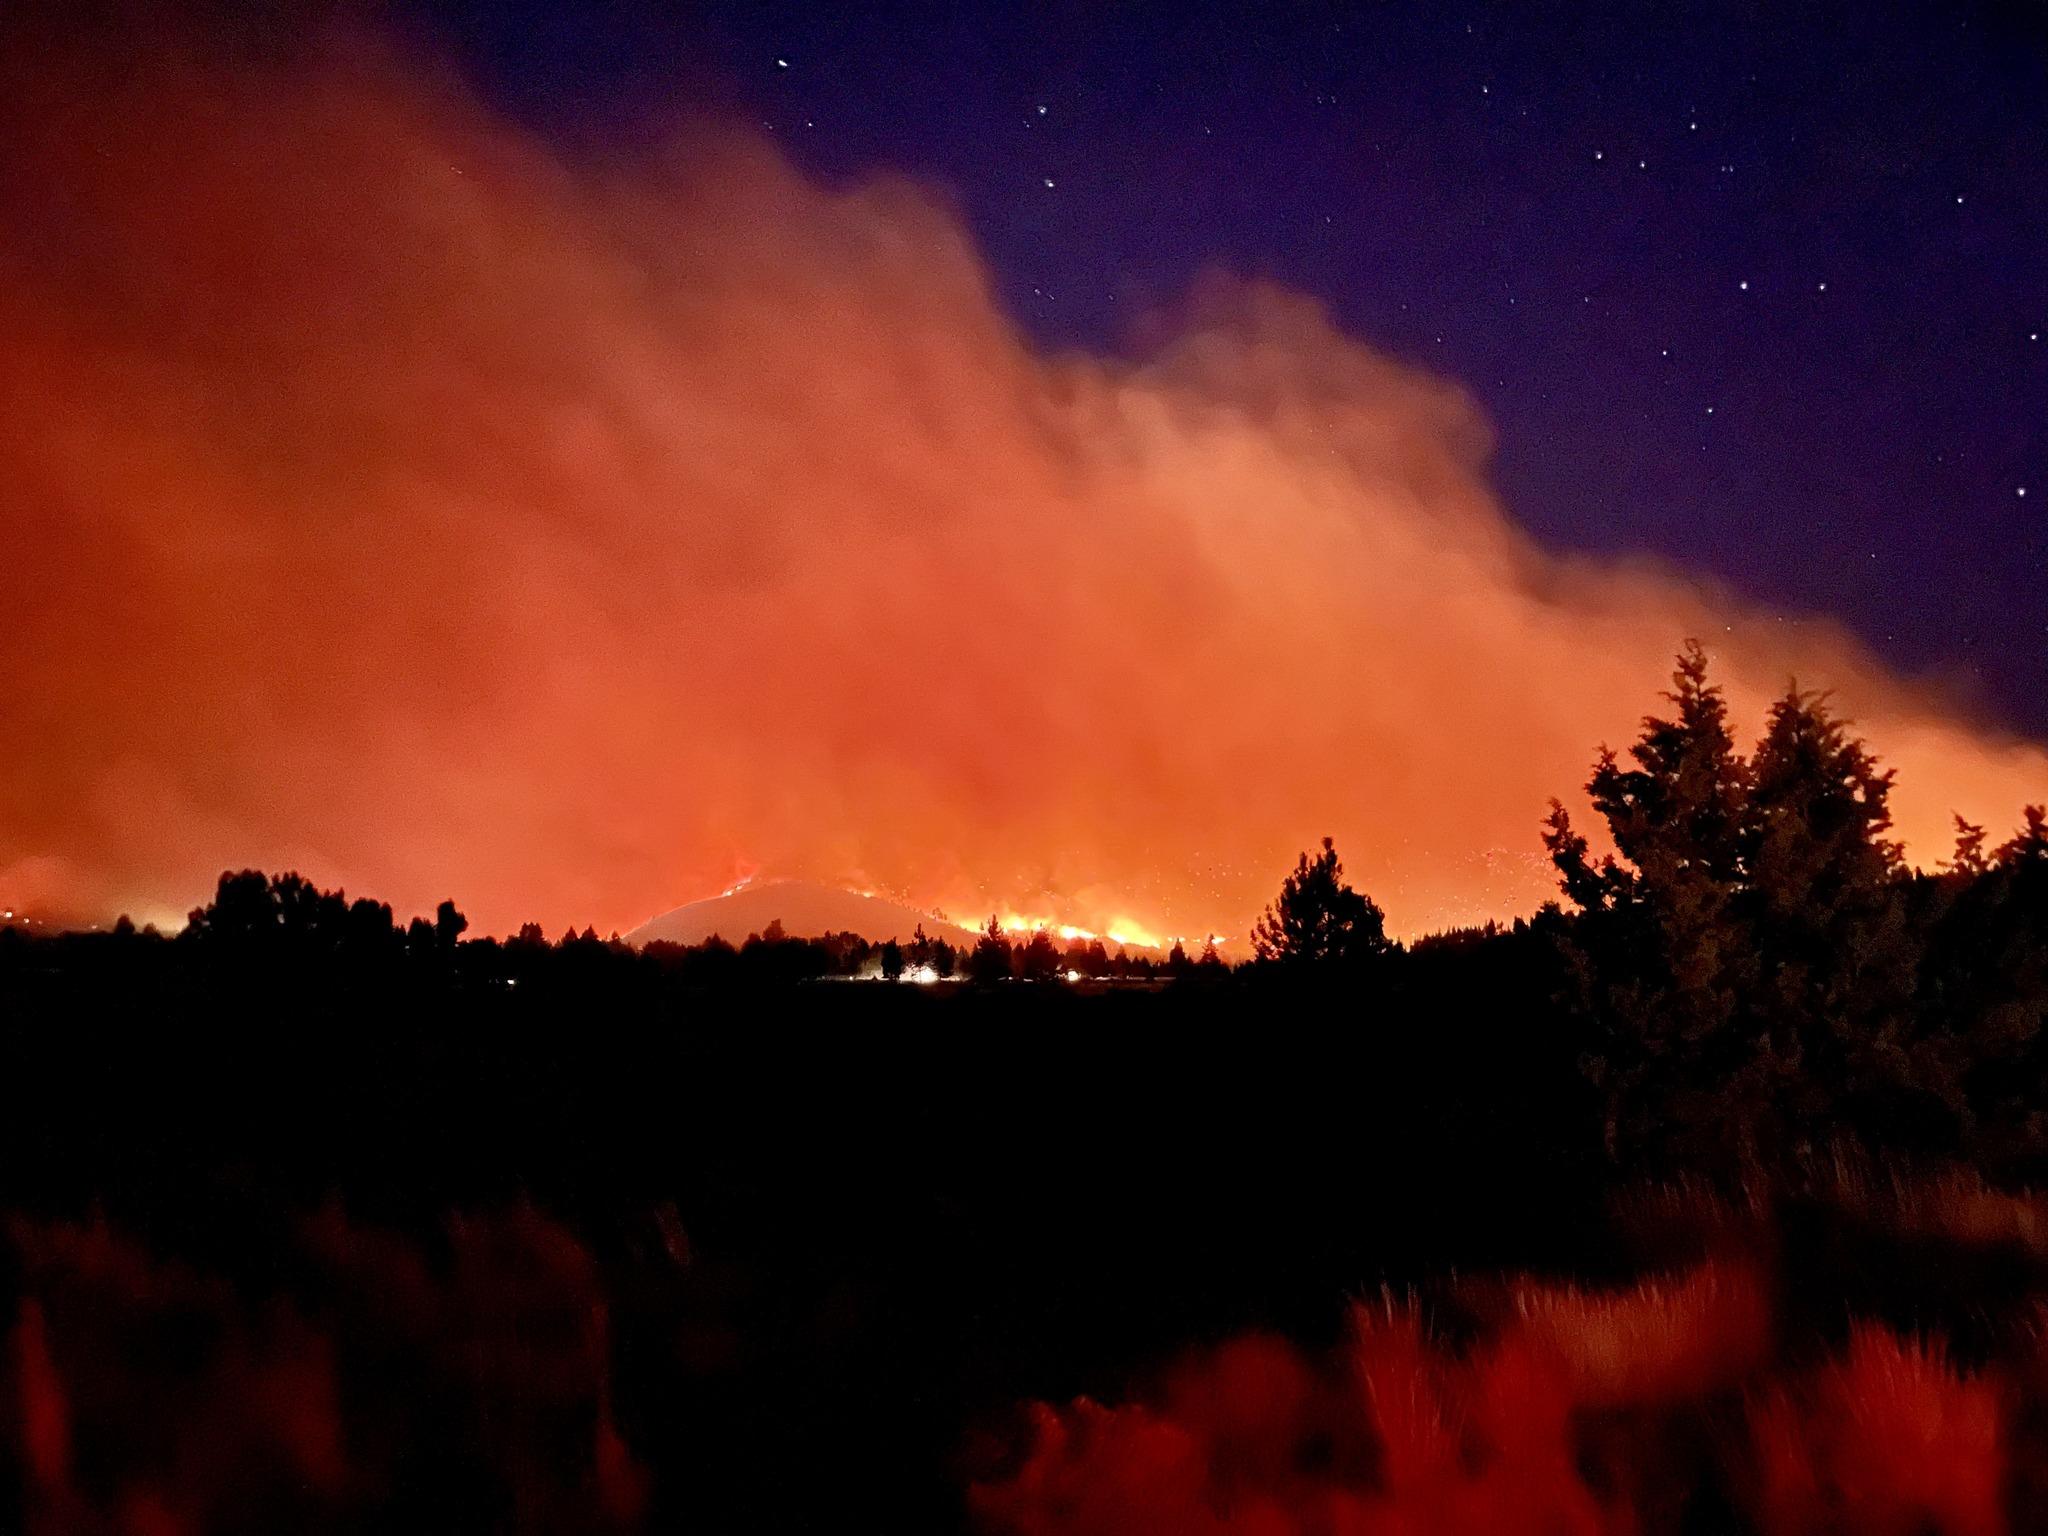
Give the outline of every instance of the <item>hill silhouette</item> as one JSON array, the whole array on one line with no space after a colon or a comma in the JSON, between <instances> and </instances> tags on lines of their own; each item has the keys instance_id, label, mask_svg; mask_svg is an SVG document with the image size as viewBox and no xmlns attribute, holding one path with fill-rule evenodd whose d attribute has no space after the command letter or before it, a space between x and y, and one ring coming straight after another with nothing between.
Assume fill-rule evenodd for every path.
<instances>
[{"instance_id":1,"label":"hill silhouette","mask_svg":"<svg viewBox=\"0 0 2048 1536\"><path fill-rule=\"evenodd\" d=\"M689 903L652 918L625 935L626 942L636 947L663 940L686 945L698 944L715 933L735 943L779 920L787 933L799 937L813 937L829 933L852 932L876 944L893 938L907 942L921 924L927 935L970 948L976 936L972 930L887 898L801 881L783 880L751 883L729 893Z\"/></svg>"}]
</instances>

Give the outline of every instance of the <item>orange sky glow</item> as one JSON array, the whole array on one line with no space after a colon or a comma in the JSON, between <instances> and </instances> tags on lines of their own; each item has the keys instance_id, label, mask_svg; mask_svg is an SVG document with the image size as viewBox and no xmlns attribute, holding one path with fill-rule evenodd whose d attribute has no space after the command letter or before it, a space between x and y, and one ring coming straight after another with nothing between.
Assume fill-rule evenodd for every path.
<instances>
[{"instance_id":1,"label":"orange sky glow","mask_svg":"<svg viewBox=\"0 0 2048 1536\"><path fill-rule=\"evenodd\" d=\"M1706 640L1747 735L1788 677L1829 689L1898 777L1898 829L1922 863L1946 854L1955 810L2004 833L2048 788L2048 750L1969 725L1929 687L1892 677L1834 627L1751 610L1656 568L1553 556L1528 541L1488 490L1489 429L1463 392L1335 332L1309 298L1219 279L1137 361L1041 353L997 310L978 254L940 193L891 178L820 188L746 134L687 122L631 154L575 162L360 38L280 60L11 58L0 76L0 475L7 527L0 582L0 898L16 907L175 920L226 867L289 868L415 912L451 895L487 933L532 920L621 929L757 871L883 892L973 923L992 910L1109 934L1243 934L1300 850L1327 832L1399 934L1527 912L1553 893L1537 835L1550 796L1575 804L1597 744L1627 742L1689 634Z\"/></svg>"}]
</instances>

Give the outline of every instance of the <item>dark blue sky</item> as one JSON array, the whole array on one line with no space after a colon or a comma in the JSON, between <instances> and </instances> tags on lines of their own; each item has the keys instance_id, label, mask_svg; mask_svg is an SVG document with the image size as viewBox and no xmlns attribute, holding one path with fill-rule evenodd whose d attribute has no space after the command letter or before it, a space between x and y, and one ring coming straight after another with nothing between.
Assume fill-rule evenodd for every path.
<instances>
[{"instance_id":1,"label":"dark blue sky","mask_svg":"<svg viewBox=\"0 0 2048 1536\"><path fill-rule=\"evenodd\" d=\"M1210 267L1271 278L1320 297L1360 337L1457 378L1481 399L1499 431L1496 479L1512 514L1553 547L1656 553L1766 602L1839 615L1900 667L1948 672L1998 720L2048 738L2048 6L1637 7L1263 6L972 6L883 10L751 0L667 10L416 4L409 11L499 103L556 136L599 141L649 116L708 107L765 127L802 164L832 178L895 167L947 188L991 258L1001 299L1045 343L1119 349L1142 314Z\"/></svg>"}]
</instances>

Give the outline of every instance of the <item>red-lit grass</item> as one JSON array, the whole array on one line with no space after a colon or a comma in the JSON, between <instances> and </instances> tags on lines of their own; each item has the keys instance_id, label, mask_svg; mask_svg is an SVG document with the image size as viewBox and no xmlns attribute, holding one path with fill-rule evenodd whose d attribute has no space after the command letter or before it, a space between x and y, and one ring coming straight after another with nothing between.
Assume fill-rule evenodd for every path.
<instances>
[{"instance_id":1,"label":"red-lit grass","mask_svg":"<svg viewBox=\"0 0 2048 1536\"><path fill-rule=\"evenodd\" d=\"M1753 1479L1751 1504L1764 1536L1822 1536L1826 1533L1854 1533L1858 1536L1998 1536L2007 1529L2003 1504L2008 1458L2006 1395L1995 1380L1958 1371L1939 1342L1904 1340L1882 1328L1857 1326L1844 1356L1819 1368L1801 1382L1768 1390L1752 1401L1749 1416Z\"/></svg>"},{"instance_id":2,"label":"red-lit grass","mask_svg":"<svg viewBox=\"0 0 2048 1536\"><path fill-rule=\"evenodd\" d=\"M1813 1367L1773 1368L1770 1300L1756 1267L1725 1259L1611 1291L1519 1283L1488 1333L1460 1351L1431 1336L1413 1304L1354 1308L1350 1340L1335 1359L1315 1360L1270 1337L1240 1341L1190 1360L1144 1401L1117 1408L1090 1401L1034 1409L1032 1449L1017 1476L975 1489L974 1508L987 1527L1024 1536L1094 1536L1143 1530L1346 1536L1651 1536L1679 1530L1724 1494L1734 1497L1764 1536L2002 1536L2008 1529L2013 1389L2002 1374L1960 1370L1943 1345L1858 1325L1841 1355Z\"/></svg>"},{"instance_id":3,"label":"red-lit grass","mask_svg":"<svg viewBox=\"0 0 2048 1536\"><path fill-rule=\"evenodd\" d=\"M1605 1290L1523 1281L1511 1288L1508 1326L1514 1335L1558 1365L1578 1406L1601 1407L1671 1403L1707 1396L1734 1386L1764 1362L1771 1344L1771 1307L1764 1281L1753 1263L1712 1259L1678 1275L1645 1278L1626 1288Z\"/></svg>"},{"instance_id":4,"label":"red-lit grass","mask_svg":"<svg viewBox=\"0 0 2048 1536\"><path fill-rule=\"evenodd\" d=\"M24 1291L9 1334L6 1424L18 1444L30 1536L106 1531L136 1536L200 1536L213 1531L306 1528L306 1522L363 1514L391 1495L422 1436L476 1458L499 1475L517 1530L636 1530L649 1494L647 1474L620 1433L611 1402L609 1311L593 1258L568 1231L524 1205L450 1221L446 1251L437 1264L422 1245L350 1223L335 1210L306 1225L307 1301L262 1300L219 1274L164 1257L107 1224L10 1224ZM204 1348L168 1348L165 1341L204 1340ZM460 1405L439 1418L421 1403Z\"/></svg>"},{"instance_id":5,"label":"red-lit grass","mask_svg":"<svg viewBox=\"0 0 2048 1536\"><path fill-rule=\"evenodd\" d=\"M1462 1358L1429 1340L1413 1307L1355 1311L1352 1341L1337 1361L1312 1362L1279 1341L1260 1338L1225 1346L1181 1366L1155 1402L1113 1408L1083 1398L1062 1411L1043 1404L1033 1408L1031 1450L1014 1476L973 1489L974 1509L987 1526L1027 1536L1099 1536L1138 1531L1350 1536L1620 1536L1638 1529L1627 1509L1607 1507L1586 1487L1576 1471L1570 1386L1552 1359L1520 1340L1505 1339Z\"/></svg>"}]
</instances>

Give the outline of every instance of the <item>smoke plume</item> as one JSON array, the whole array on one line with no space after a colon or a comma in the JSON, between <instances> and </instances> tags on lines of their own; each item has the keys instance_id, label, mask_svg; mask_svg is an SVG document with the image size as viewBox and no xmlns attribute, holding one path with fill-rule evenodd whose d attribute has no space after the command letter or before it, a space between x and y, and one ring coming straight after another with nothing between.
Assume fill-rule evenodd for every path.
<instances>
[{"instance_id":1,"label":"smoke plume","mask_svg":"<svg viewBox=\"0 0 2048 1536\"><path fill-rule=\"evenodd\" d=\"M1597 743L1629 739L1686 636L1703 637L1746 727L1790 678L1829 689L1898 776L1899 829L1920 861L1941 857L1954 810L2002 829L2048 788L2048 752L1977 730L1824 623L1782 623L1655 570L1555 557L1521 534L1487 489L1488 427L1465 394L1340 334L1308 298L1219 280L1142 359L1043 354L998 310L980 256L939 193L888 177L822 188L756 138L690 123L634 151L579 157L502 120L461 88L355 38L227 61L202 49L17 46L0 67L0 447L9 554L0 563L0 899L162 919L199 900L223 866L288 867L419 910L450 894L489 932L532 918L622 927L756 870L880 890L971 920L994 908L1110 931L1241 934L1300 849L1327 832L1403 933L1526 910L1551 892L1536 833L1549 796L1575 796Z\"/></svg>"}]
</instances>

